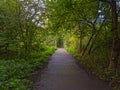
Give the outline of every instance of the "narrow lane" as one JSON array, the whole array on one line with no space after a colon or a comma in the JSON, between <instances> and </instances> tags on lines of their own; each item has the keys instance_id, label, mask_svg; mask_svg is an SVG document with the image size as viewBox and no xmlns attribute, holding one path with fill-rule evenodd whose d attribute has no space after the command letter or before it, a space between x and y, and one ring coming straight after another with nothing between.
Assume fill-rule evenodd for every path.
<instances>
[{"instance_id":1,"label":"narrow lane","mask_svg":"<svg viewBox=\"0 0 120 90\"><path fill-rule=\"evenodd\" d=\"M41 72L41 76L37 76L36 80L33 86L33 90L112 90L106 83L100 80L93 76L88 74L75 63L75 61L71 55L67 53L64 49L59 49L51 56L51 60L49 62L48 67L47 67Z\"/></svg>"}]
</instances>

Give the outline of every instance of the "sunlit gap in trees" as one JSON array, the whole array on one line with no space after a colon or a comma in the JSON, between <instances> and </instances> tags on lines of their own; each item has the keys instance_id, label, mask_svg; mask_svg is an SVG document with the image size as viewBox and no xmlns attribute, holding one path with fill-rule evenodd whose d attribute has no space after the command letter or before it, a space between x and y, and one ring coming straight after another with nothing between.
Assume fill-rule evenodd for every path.
<instances>
[{"instance_id":1,"label":"sunlit gap in trees","mask_svg":"<svg viewBox=\"0 0 120 90\"><path fill-rule=\"evenodd\" d=\"M31 19L32 23L33 23L39 27L44 27L43 18L42 19L42 14L45 13L46 3L45 5L46 0L33 0L29 1L23 0L19 0L23 6L25 10L25 12L29 14L27 17L27 19Z\"/></svg>"}]
</instances>

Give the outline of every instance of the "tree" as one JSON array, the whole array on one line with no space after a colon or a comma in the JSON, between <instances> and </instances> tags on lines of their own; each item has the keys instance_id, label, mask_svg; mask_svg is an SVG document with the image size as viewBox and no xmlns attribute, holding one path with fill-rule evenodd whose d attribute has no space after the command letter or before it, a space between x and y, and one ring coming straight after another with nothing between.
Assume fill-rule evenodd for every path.
<instances>
[{"instance_id":1,"label":"tree","mask_svg":"<svg viewBox=\"0 0 120 90\"><path fill-rule=\"evenodd\" d=\"M18 56L21 56L25 58L29 57L31 52L32 52L33 43L37 42L38 44L39 40L38 39L37 40L38 36L37 34L41 34L37 32L39 32L43 31L44 25L44 20L46 19L45 14L45 1L43 0L42 1L38 0L26 0L28 1L22 0L8 0L4 1L0 1L0 5L2 13L0 14L0 18L1 22L0 27L1 40L0 45L1 49L6 48L6 50L12 50L16 52L18 52Z\"/></svg>"},{"instance_id":2,"label":"tree","mask_svg":"<svg viewBox=\"0 0 120 90\"><path fill-rule=\"evenodd\" d=\"M84 32L84 37L88 38L87 39L86 45L84 44L82 52L82 56L86 55L87 54L91 54L91 52L95 51L95 49L101 45L95 42L99 40L99 39L103 40L102 44L103 43L107 42L105 34L104 37L102 34L104 34L108 33L109 35L112 34L109 39L112 40L112 49L111 54L109 66L109 70L113 70L113 69L117 68L117 65L119 53L119 46L118 25L118 21L117 10L118 8L116 8L116 1L114 0L102 0L98 1L94 0L91 1L87 0L57 0L56 2L52 1L48 1L49 7L50 8L49 15L50 15L49 19L52 24L50 25L53 25L54 29L55 30L61 27L63 28L59 29L60 30L64 29L67 30L71 30L76 33L77 32L76 36L81 36L81 38L83 38L81 33ZM79 46L83 45L81 41L83 40L81 39L79 44L80 44ZM81 29L84 25L86 26L85 29ZM105 29L106 28L110 30L111 28L111 32ZM107 47L107 49L108 49L110 50L111 49ZM112 19L112 24L111 21L111 17ZM78 28L78 25L79 26L81 27ZM118 14L119 12L119 10L118 10ZM76 29L77 26L78 29ZM113 26L110 26L111 25ZM112 36L112 39L111 38Z\"/></svg>"},{"instance_id":3,"label":"tree","mask_svg":"<svg viewBox=\"0 0 120 90\"><path fill-rule=\"evenodd\" d=\"M114 0L109 0L111 1L107 0L102 0L100 1L106 2L110 5L111 9L112 19L112 27L111 31L112 35L112 49L111 54L110 61L108 69L114 71L116 70L118 64L118 60L119 54L120 53L119 50L119 44L120 46L119 42L118 29L118 21L117 8L116 1Z\"/></svg>"}]
</instances>

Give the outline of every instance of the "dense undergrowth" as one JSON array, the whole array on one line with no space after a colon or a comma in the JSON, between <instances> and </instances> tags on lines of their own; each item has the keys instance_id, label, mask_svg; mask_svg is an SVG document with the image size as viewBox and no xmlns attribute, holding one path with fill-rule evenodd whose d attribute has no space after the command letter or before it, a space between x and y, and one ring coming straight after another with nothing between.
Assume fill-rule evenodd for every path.
<instances>
[{"instance_id":1,"label":"dense undergrowth","mask_svg":"<svg viewBox=\"0 0 120 90\"><path fill-rule=\"evenodd\" d=\"M77 62L79 63L81 67L83 67L86 71L91 73L97 77L109 83L109 85L113 87L114 90L120 90L120 65L118 68L116 72L117 73L111 73L111 72L107 70L108 63L109 61L108 62L108 57L105 56L109 56L104 52L96 52L89 55L81 56L76 51L71 48L70 49L69 47L65 49L75 57Z\"/></svg>"},{"instance_id":2,"label":"dense undergrowth","mask_svg":"<svg viewBox=\"0 0 120 90\"><path fill-rule=\"evenodd\" d=\"M0 90L30 90L31 86L31 81L27 79L34 71L34 70L38 68L42 68L42 67L47 60L45 59L54 52L55 48L53 47L47 47L43 48L45 47L41 48L41 51L33 52L31 54L31 58L30 58L27 60L23 59L13 58L9 56L4 55L0 56Z\"/></svg>"}]
</instances>

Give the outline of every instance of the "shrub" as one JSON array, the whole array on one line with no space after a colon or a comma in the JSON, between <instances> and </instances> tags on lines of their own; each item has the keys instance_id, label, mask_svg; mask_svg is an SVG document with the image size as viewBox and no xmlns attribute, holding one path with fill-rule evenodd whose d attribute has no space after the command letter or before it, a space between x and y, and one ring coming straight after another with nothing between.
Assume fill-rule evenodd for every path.
<instances>
[{"instance_id":1,"label":"shrub","mask_svg":"<svg viewBox=\"0 0 120 90\"><path fill-rule=\"evenodd\" d=\"M29 60L19 59L4 59L4 57L0 58L1 59L0 62L0 90L29 90L30 88L30 84L31 84L29 80L25 79L31 75L31 73L33 73L35 69L40 68L43 66L46 61L46 57L53 53L55 49L56 48L51 47L53 48L48 47L45 51L39 52L35 52L30 55L34 55L35 57L36 58L31 57ZM37 56L39 57L36 57Z\"/></svg>"}]
</instances>

